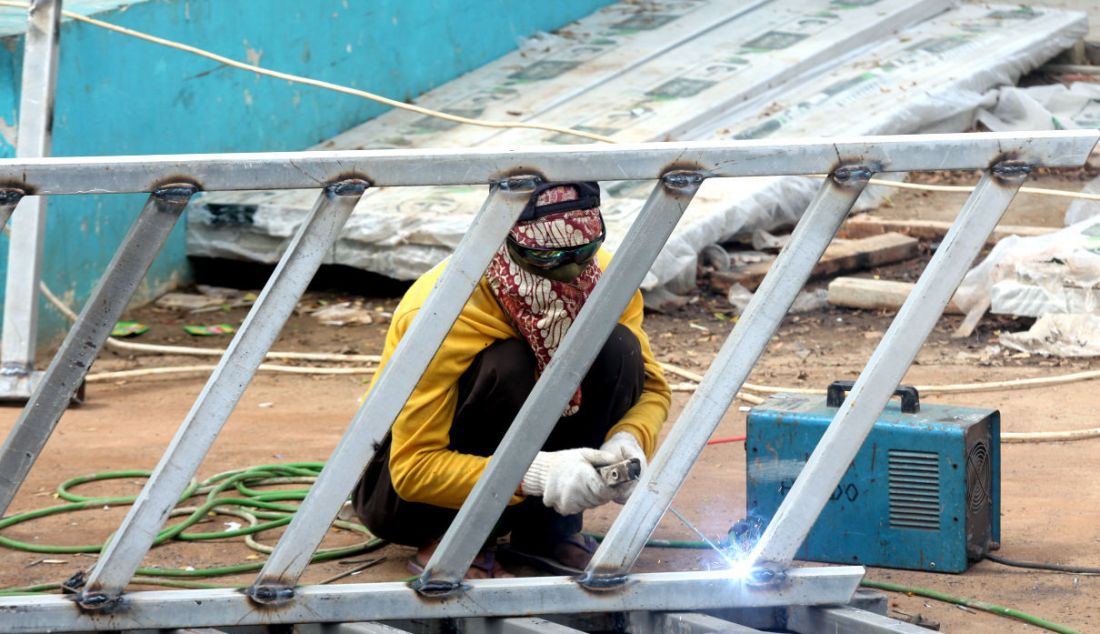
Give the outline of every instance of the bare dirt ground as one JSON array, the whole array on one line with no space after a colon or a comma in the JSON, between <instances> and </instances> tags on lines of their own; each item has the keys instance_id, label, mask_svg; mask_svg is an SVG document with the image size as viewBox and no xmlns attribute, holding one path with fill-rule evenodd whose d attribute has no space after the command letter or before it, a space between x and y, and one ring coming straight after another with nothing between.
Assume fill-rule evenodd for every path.
<instances>
[{"instance_id":1,"label":"bare dirt ground","mask_svg":"<svg viewBox=\"0 0 1100 634\"><path fill-rule=\"evenodd\" d=\"M9 511L27 511L61 503L53 495L58 484L68 478L107 470L152 469L204 384L206 373L113 381L88 385L88 403L67 412ZM1003 558L1081 566L1100 566L1100 441L1004 445L1002 462ZM251 384L199 471L200 479L230 469L269 463L324 460L335 446L356 409L367 375L311 377L260 374ZM893 316L828 307L808 314L789 316L751 376L753 383L822 388L834 379L856 378ZM983 561L960 576L870 568L867 578L921 587L1016 608L1085 632L1100 631L1100 581L1096 577L1023 570ZM915 384L959 383L1062 374L1100 367L1100 361L1062 360L986 352L1000 332L1025 328L1027 322L987 317L975 334L962 342L948 338L959 318L943 317L905 380ZM1033 389L926 397L927 401L1000 409L1005 431L1066 430L1097 426L1098 382ZM709 446L673 505L712 538L720 538L745 512L745 455L740 443ZM646 327L658 358L700 373L706 369L732 326L732 314L724 300L703 290L688 305L672 314L649 314ZM380 351L386 324L382 314L396 305L394 297L377 298L370 287L310 293L302 307L360 297L380 317L373 325L324 326L304 312L291 318L275 349L371 354ZM125 514L126 507L114 506L43 518L3 530L5 536L38 544L87 544L103 541ZM951 632L1023 632L1035 629L1023 623L914 596L890 594L891 615L901 618L917 614ZM56 582L92 565L94 556L41 554L0 549L0 588ZM199 543L174 543L152 550L145 565L201 568L263 561L238 539ZM125 316L152 326L138 341L199 345L226 345L228 338L193 338L180 330L184 323L240 323L246 309L197 316L145 306ZM946 220L959 208L955 199L904 192L894 197L890 215ZM637 565L641 571L661 571L714 566L714 556L704 551L648 549ZM106 351L92 372L201 362L192 357L127 356ZM407 548L387 545L384 563L340 583L406 578ZM127 478L81 487L83 494L121 495L137 493L142 480ZM1027 224L1058 226L1064 202L1045 202L1025 213ZM885 279L914 279L926 259L871 271ZM745 430L745 414L737 404L729 410L716 436L738 435ZM695 539L695 535L669 514L662 522L655 537ZM312 566L303 581L316 582L349 569L349 564L331 562ZM605 531L619 509L613 505L588 514L586 529ZM0 433L7 434L20 408L0 407ZM353 543L356 535L333 529L325 546ZM1042 185L1080 187L1075 177L1045 177ZM212 517L200 530L219 530L237 517ZM676 393L670 420L674 422L690 395ZM248 584L250 574L214 579L214 583ZM262 543L275 544L278 530L259 536ZM1006 223L1025 224L1022 218L1010 215Z\"/></svg>"}]
</instances>

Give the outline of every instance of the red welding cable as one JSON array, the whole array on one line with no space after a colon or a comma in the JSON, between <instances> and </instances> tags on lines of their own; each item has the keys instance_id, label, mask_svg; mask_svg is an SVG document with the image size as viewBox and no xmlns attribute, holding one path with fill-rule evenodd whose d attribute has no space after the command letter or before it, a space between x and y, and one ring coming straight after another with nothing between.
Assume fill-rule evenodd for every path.
<instances>
[{"instance_id":1,"label":"red welding cable","mask_svg":"<svg viewBox=\"0 0 1100 634\"><path fill-rule=\"evenodd\" d=\"M714 445L728 443L738 442L742 442L746 440L746 436L734 436L732 437L722 437L710 439L706 444L709 445Z\"/></svg>"}]
</instances>

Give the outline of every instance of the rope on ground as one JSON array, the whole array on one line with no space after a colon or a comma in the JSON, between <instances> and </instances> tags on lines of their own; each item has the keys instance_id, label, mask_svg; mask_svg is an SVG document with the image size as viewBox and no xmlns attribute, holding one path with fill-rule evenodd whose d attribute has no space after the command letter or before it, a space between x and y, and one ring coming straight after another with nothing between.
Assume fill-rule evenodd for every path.
<instances>
[{"instance_id":1,"label":"rope on ground","mask_svg":"<svg viewBox=\"0 0 1100 634\"><path fill-rule=\"evenodd\" d=\"M205 364L200 365L161 367L94 373L90 374L85 377L86 382L98 382L116 380L123 380L147 376L209 372L215 369L217 365ZM374 368L341 367L331 368L291 366L264 363L258 366L258 371L281 373L315 375L369 375L375 372Z\"/></svg>"},{"instance_id":2,"label":"rope on ground","mask_svg":"<svg viewBox=\"0 0 1100 634\"><path fill-rule=\"evenodd\" d=\"M925 394L965 393L1033 388L1072 383L1100 378L1100 370L1089 370L1062 375L966 384L922 385L915 386L918 392ZM1100 437L1100 427L1086 429L1043 432L1001 432L1000 439L1005 443L1053 442L1083 440ZM825 395L827 390L816 388L801 388L752 384L747 382L741 387L748 392L738 392L738 398L753 404L762 404L765 400L753 392L768 394L787 393L817 395ZM673 391L694 392L703 380L703 376L672 364L660 363L661 367L667 372L688 379L694 383L677 383L672 386Z\"/></svg>"},{"instance_id":3,"label":"rope on ground","mask_svg":"<svg viewBox=\"0 0 1100 634\"><path fill-rule=\"evenodd\" d=\"M874 185L904 189L940 192L974 192L975 186L955 185L935 185L886 180L871 178L868 183ZM1082 192L1073 192L1054 189L1023 186L1018 191L1022 193L1096 201L1100 201L1100 194L1094 194Z\"/></svg>"}]
</instances>

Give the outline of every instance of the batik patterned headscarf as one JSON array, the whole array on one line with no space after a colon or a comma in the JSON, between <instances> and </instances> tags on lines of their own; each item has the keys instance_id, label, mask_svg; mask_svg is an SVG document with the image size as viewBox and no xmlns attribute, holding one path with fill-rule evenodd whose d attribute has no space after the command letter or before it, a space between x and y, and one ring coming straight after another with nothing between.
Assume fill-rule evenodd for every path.
<instances>
[{"instance_id":1,"label":"batik patterned headscarf","mask_svg":"<svg viewBox=\"0 0 1100 634\"><path fill-rule=\"evenodd\" d=\"M577 277L569 282L554 281L528 272L515 263L509 254L506 245L502 245L489 265L486 275L492 291L534 353L539 373L544 370L599 279L602 272L595 257ZM537 249L557 249L581 246L599 238L603 228L599 207L589 209L566 211L519 223L510 231L510 238L520 246ZM539 194L535 208L577 199L578 193L572 186L548 188ZM579 386L563 414L568 416L577 413L581 403L581 392Z\"/></svg>"}]
</instances>

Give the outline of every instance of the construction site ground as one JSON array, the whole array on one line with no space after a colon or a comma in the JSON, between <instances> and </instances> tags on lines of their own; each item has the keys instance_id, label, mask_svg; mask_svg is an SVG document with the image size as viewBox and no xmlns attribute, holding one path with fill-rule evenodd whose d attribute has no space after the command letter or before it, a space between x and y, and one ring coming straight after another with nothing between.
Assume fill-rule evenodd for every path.
<instances>
[{"instance_id":1,"label":"construction site ground","mask_svg":"<svg viewBox=\"0 0 1100 634\"><path fill-rule=\"evenodd\" d=\"M153 468L205 383L206 372L89 383L86 403L67 412L9 511L21 512L61 503L53 492L67 478L103 471ZM1079 566L1100 566L1100 439L1004 445L1002 463L1002 557ZM304 376L261 373L251 384L200 470L200 479L226 470L270 463L325 460L355 412L368 376ZM829 307L787 318L751 376L750 382L778 386L823 387L835 379L855 379L894 315ZM868 579L922 587L1012 607L1085 632L1100 631L1100 578L1026 570L984 561L957 575L870 568ZM1027 321L987 316L973 335L961 341L949 338L960 317L943 317L905 379L912 384L964 383L1046 376L1100 368L1100 361L1053 359L990 349L1001 331L1025 329ZM391 285L385 297L369 286L310 291L280 337L275 349L370 354L379 353L387 325L385 316L398 302ZM1095 427L1100 381L1046 387L924 397L927 401L1000 409L1004 431L1052 431ZM745 454L739 442L707 447L673 505L714 540L745 515ZM698 373L704 372L735 322L724 297L706 293L705 285L686 306L668 314L648 314L646 328L658 359ZM85 544L103 541L122 519L127 507L110 506L71 514L55 515L6 529L3 535L38 544ZM1033 632L1032 625L915 596L889 595L891 616L938 622L944 632ZM185 345L225 346L229 337L192 338L181 330L183 324L239 323L247 308L195 315L148 306L131 310L124 318L151 326L137 341ZM61 581L94 563L94 555L53 555L0 549L0 588ZM154 549L146 558L146 565L201 568L261 561L263 557L237 539L197 543L176 542ZM949 220L961 204L958 195L902 192L876 213L893 217ZM697 569L719 565L717 556L707 551L648 549L637 563L640 572ZM1061 199L1020 197L1004 223L1060 227L1066 203ZM307 313L310 306L358 299L378 317L369 325L328 326ZM131 356L107 351L92 372L211 362L183 356ZM384 563L337 583L405 579L409 547L386 546ZM923 258L861 274L913 282L928 259L927 249ZM126 478L81 487L83 494L121 495L136 494L143 480ZM735 436L745 431L744 403L733 405L715 435ZM586 530L606 531L620 507L611 505L586 514ZM660 538L697 539L685 526L668 514L654 535ZM312 566L302 581L317 582L349 569L349 563L331 562ZM1079 174L1042 176L1037 185L1079 190ZM6 434L19 414L19 406L0 407L0 433ZM335 528L324 545L349 544L359 537ZM669 422L675 421L691 394L676 392ZM218 530L236 517L211 517L201 530ZM213 579L211 583L249 584L251 574ZM259 536L262 542L274 545L279 531Z\"/></svg>"}]
</instances>

